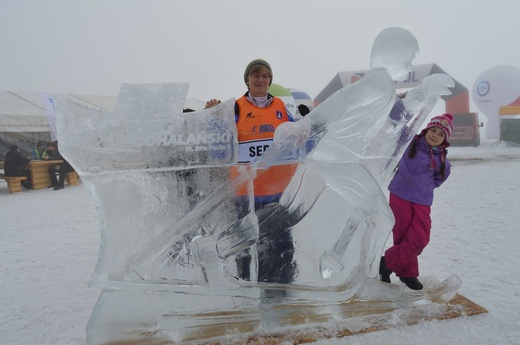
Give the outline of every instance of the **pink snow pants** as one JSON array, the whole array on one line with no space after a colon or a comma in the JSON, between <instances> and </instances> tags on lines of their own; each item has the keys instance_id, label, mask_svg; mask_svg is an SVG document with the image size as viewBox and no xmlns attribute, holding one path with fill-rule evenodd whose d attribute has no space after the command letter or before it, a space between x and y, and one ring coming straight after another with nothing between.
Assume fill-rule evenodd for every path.
<instances>
[{"instance_id":1,"label":"pink snow pants","mask_svg":"<svg viewBox=\"0 0 520 345\"><path fill-rule=\"evenodd\" d=\"M392 230L393 234L393 246L385 251L385 257L387 268L394 272L398 277L415 278L419 276L419 270L418 257L429 242L431 226L430 206L416 204L403 200L390 192L389 204L393 212L395 219L395 224Z\"/></svg>"}]
</instances>

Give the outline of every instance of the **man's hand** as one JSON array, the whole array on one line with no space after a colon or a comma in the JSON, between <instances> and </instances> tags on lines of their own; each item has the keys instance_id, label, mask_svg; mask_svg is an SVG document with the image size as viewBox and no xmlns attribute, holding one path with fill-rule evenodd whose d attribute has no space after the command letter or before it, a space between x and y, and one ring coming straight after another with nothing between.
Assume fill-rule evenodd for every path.
<instances>
[{"instance_id":1,"label":"man's hand","mask_svg":"<svg viewBox=\"0 0 520 345\"><path fill-rule=\"evenodd\" d=\"M207 100L205 107L205 109L210 108L217 105L221 103L221 101L216 99L212 99L208 101Z\"/></svg>"}]
</instances>

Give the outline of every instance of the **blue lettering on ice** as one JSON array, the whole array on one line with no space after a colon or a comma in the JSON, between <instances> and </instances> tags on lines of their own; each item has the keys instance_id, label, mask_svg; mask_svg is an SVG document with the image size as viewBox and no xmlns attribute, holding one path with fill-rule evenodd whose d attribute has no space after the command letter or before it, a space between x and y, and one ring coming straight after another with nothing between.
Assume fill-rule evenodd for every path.
<instances>
[{"instance_id":1,"label":"blue lettering on ice","mask_svg":"<svg viewBox=\"0 0 520 345\"><path fill-rule=\"evenodd\" d=\"M274 126L272 124L268 124L266 125L260 125L260 128L259 133L263 133L274 132L275 130Z\"/></svg>"}]
</instances>

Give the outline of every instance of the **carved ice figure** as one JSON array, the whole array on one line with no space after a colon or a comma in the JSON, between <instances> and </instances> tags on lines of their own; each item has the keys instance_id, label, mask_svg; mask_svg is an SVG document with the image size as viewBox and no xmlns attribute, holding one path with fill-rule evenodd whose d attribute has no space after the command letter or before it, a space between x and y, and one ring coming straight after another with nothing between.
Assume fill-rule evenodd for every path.
<instances>
[{"instance_id":1,"label":"carved ice figure","mask_svg":"<svg viewBox=\"0 0 520 345\"><path fill-rule=\"evenodd\" d=\"M452 297L461 282L455 276L416 297L394 285L380 283L377 278L379 259L393 224L393 216L383 192L395 162L440 97L449 93L453 80L445 75L432 75L407 94L406 105L415 116L409 123L404 119L397 123L388 117L395 100L394 81L407 75L418 47L414 36L400 27L383 30L374 43L371 60L372 70L362 79L339 90L300 121L279 126L275 133L274 144L256 161L247 166L237 166L237 138L232 99L208 110L183 114L182 110L188 85L181 83L122 86L114 113L99 112L79 105L64 96L57 95L58 130L61 151L78 172L97 206L101 225L101 245L98 263L89 285L103 289L87 328L88 344L107 344L111 341L129 340L160 341L167 343L195 341L236 333L245 334L273 328L280 331L297 326L301 317L308 323L321 323L355 314L348 301L370 300L372 309L383 310ZM249 183L267 167L295 163L299 164L280 201L255 212L252 202L254 191L250 188L246 212L238 212L235 200L236 190L245 183ZM293 242L291 280L277 279L267 282L257 280L264 243L275 242L286 233ZM245 251L250 255L250 280L239 274L238 261ZM230 179L230 169L238 169L240 174Z\"/></svg>"}]
</instances>

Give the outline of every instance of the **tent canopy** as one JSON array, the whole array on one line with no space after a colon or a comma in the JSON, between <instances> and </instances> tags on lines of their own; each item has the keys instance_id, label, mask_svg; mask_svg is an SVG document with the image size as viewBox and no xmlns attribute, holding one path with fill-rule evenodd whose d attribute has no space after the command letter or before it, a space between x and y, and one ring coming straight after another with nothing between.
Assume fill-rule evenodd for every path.
<instances>
[{"instance_id":1,"label":"tent canopy","mask_svg":"<svg viewBox=\"0 0 520 345\"><path fill-rule=\"evenodd\" d=\"M0 90L0 132L44 132L49 131L47 116L45 111L44 104L39 93L17 92L6 90ZM80 95L68 94L74 101L83 105L95 108L100 110L112 112L115 108L117 101L117 96L106 96ZM185 107L196 111L204 108L204 102L196 99L186 99Z\"/></svg>"},{"instance_id":2,"label":"tent canopy","mask_svg":"<svg viewBox=\"0 0 520 345\"><path fill-rule=\"evenodd\" d=\"M49 130L46 114L42 102L39 98L39 95L35 93L16 93L9 91L0 91L0 132L43 132Z\"/></svg>"},{"instance_id":3,"label":"tent canopy","mask_svg":"<svg viewBox=\"0 0 520 345\"><path fill-rule=\"evenodd\" d=\"M501 106L499 109L499 115L520 115L520 97L517 98L517 99L508 105Z\"/></svg>"}]
</instances>

